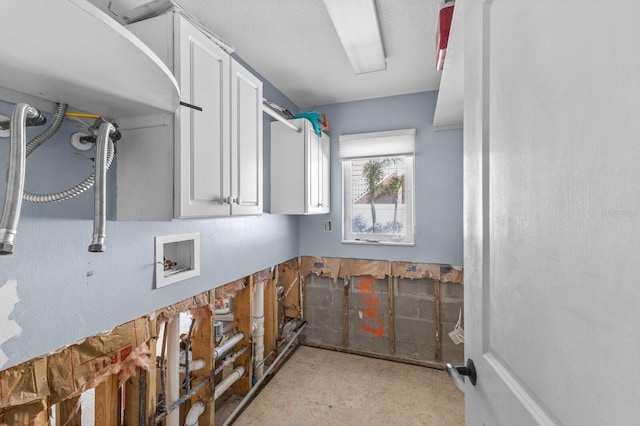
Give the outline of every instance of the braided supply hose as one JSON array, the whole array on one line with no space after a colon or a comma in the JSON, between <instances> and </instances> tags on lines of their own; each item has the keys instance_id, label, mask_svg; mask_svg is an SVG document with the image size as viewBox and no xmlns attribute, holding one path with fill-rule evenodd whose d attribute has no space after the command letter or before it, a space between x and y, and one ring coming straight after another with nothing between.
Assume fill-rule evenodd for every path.
<instances>
[{"instance_id":1,"label":"braided supply hose","mask_svg":"<svg viewBox=\"0 0 640 426\"><path fill-rule=\"evenodd\" d=\"M34 203L52 203L67 200L79 195L93 187L95 180L95 173L92 174L76 185L68 189L50 194L36 194L24 191L23 196L23 200ZM27 144L26 151L27 156L57 132L63 122L67 108L67 104L59 104L52 123L44 132L34 138ZM106 168L108 170L115 156L115 149L112 141L110 138L107 145L107 159Z\"/></svg>"}]
</instances>

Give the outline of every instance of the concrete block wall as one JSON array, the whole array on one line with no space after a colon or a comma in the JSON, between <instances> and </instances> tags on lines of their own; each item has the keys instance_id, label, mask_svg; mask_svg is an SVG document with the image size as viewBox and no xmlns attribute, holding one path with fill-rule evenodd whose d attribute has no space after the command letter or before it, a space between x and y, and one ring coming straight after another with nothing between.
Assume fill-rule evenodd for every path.
<instances>
[{"instance_id":1,"label":"concrete block wall","mask_svg":"<svg viewBox=\"0 0 640 426\"><path fill-rule=\"evenodd\" d=\"M457 365L464 365L464 344L455 345L447 334L454 329L459 317L460 310L464 308L463 299L463 286L459 284L448 282L440 283L441 310L440 308L441 322L441 328L440 332L442 344L441 351L441 358L444 362L448 362ZM461 315L464 317L464 310ZM464 322L462 326L464 329Z\"/></svg>"},{"instance_id":2,"label":"concrete block wall","mask_svg":"<svg viewBox=\"0 0 640 426\"><path fill-rule=\"evenodd\" d=\"M396 355L403 357L421 360L435 360L435 331L434 308L434 282L428 279L414 280L398 278L394 281L395 301L394 307L395 317L396 341Z\"/></svg>"},{"instance_id":3,"label":"concrete block wall","mask_svg":"<svg viewBox=\"0 0 640 426\"><path fill-rule=\"evenodd\" d=\"M342 280L338 278L337 282L328 278L309 275L305 281L305 317L308 323L304 333L308 336L313 336L312 340L317 343L334 346L342 346L343 342L342 323L343 325L343 291Z\"/></svg>"},{"instance_id":4,"label":"concrete block wall","mask_svg":"<svg viewBox=\"0 0 640 426\"><path fill-rule=\"evenodd\" d=\"M448 282L440 283L440 331L441 353L440 360L436 360L435 305L434 279L407 279L397 278L393 280L394 316L394 329L390 332L388 280L368 277L354 277L349 281L348 320L348 343L344 346L344 282L341 278L336 282L327 277L321 277L311 274L305 280L306 290L305 297L307 326L305 334L308 343L335 347L412 360L462 365L464 360L464 344L455 345L447 334L455 328L460 310L463 306L463 285ZM389 342L392 335L395 341L395 350L391 352Z\"/></svg>"},{"instance_id":5,"label":"concrete block wall","mask_svg":"<svg viewBox=\"0 0 640 426\"><path fill-rule=\"evenodd\" d=\"M387 280L374 279L370 277L353 277L349 283L348 336L348 348L380 354L389 355L389 340L390 336L389 323L389 311L388 288Z\"/></svg>"}]
</instances>

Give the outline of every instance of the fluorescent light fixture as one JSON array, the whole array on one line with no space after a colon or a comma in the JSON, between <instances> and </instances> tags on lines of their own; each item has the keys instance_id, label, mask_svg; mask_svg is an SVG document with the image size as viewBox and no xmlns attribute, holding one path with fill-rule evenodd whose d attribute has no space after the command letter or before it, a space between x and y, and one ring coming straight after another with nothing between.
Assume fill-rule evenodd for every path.
<instances>
[{"instance_id":1,"label":"fluorescent light fixture","mask_svg":"<svg viewBox=\"0 0 640 426\"><path fill-rule=\"evenodd\" d=\"M356 74L378 71L386 69L386 62L374 0L323 0L327 10L347 55Z\"/></svg>"}]
</instances>

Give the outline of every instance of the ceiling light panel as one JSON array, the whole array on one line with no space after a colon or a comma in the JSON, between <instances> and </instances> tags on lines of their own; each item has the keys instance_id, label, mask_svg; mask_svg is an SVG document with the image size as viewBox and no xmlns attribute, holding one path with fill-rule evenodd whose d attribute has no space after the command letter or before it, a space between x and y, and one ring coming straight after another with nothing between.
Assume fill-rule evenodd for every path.
<instances>
[{"instance_id":1,"label":"ceiling light panel","mask_svg":"<svg viewBox=\"0 0 640 426\"><path fill-rule=\"evenodd\" d=\"M378 71L386 69L386 63L376 9L375 0L323 0L340 40L356 74Z\"/></svg>"}]
</instances>

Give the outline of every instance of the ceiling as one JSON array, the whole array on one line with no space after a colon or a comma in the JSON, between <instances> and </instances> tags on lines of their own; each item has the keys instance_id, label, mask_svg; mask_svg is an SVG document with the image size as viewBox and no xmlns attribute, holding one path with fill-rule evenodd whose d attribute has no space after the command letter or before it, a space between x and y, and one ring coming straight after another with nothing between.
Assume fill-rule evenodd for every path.
<instances>
[{"instance_id":1,"label":"ceiling","mask_svg":"<svg viewBox=\"0 0 640 426\"><path fill-rule=\"evenodd\" d=\"M387 70L355 75L331 22L322 0L178 0L179 4L196 17L200 22L235 48L235 53L300 107L306 107L425 91L438 90L441 73L435 70L435 36L440 0L375 0L387 62Z\"/></svg>"}]
</instances>

